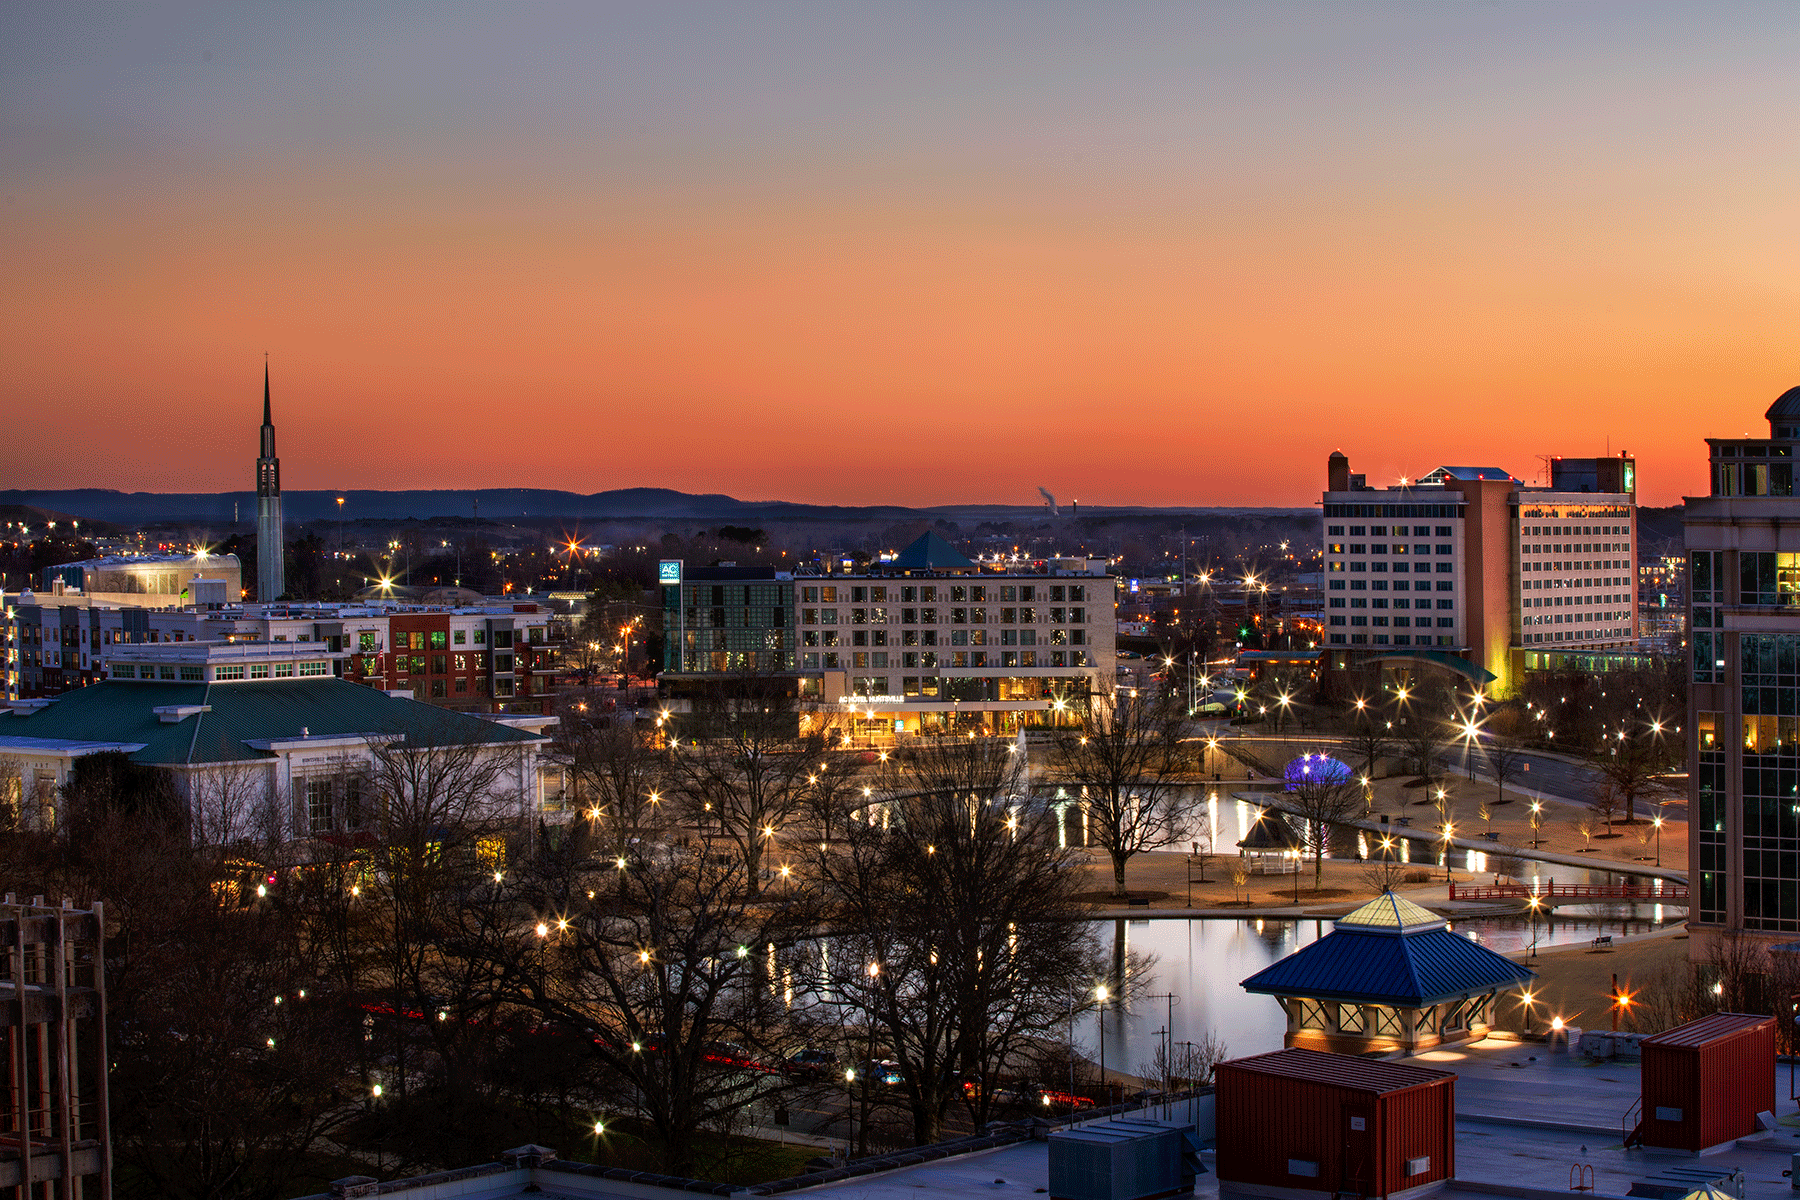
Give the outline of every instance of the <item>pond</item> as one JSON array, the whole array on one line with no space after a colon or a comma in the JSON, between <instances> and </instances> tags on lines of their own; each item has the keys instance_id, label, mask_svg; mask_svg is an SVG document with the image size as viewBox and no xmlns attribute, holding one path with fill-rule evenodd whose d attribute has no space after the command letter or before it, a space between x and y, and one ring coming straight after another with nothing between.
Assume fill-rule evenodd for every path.
<instances>
[{"instance_id":1,"label":"pond","mask_svg":"<svg viewBox=\"0 0 1800 1200\"><path fill-rule=\"evenodd\" d=\"M1275 998L1245 993L1239 983L1269 965L1332 931L1330 919L1200 918L1192 919L1112 920L1095 923L1095 935L1111 950L1145 954L1155 959L1130 1011L1121 1011L1115 1003L1075 1019L1072 1035L1077 1052L1097 1062L1104 1029L1104 1060L1109 1069L1138 1073L1151 1058L1165 1028L1172 1030L1174 1043L1201 1041L1209 1032L1225 1043L1232 1057L1280 1049L1287 1023ZM1529 947L1535 935L1539 947L1587 941L1601 934L1641 933L1687 919L1684 907L1608 904L1565 909L1533 926L1521 918L1482 918L1451 922L1452 929L1502 953ZM1605 872L1581 872L1571 868L1556 876L1560 882L1609 882L1619 878Z\"/></svg>"}]
</instances>

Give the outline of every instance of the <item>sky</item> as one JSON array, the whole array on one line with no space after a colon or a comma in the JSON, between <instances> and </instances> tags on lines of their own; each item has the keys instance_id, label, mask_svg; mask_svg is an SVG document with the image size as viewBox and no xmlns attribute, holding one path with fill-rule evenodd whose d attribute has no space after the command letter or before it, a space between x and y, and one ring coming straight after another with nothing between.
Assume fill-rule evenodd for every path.
<instances>
[{"instance_id":1,"label":"sky","mask_svg":"<svg viewBox=\"0 0 1800 1200\"><path fill-rule=\"evenodd\" d=\"M0 487L210 491L252 488L263 357L269 356L285 488L656 487L825 503L1036 503L1038 486L1088 505L1316 504L1333 449L1377 485L1446 464L1499 466L1536 483L1547 455L1635 454L1643 504L1705 491L1703 437L1751 434L1800 372L1800 8L1792 3L884 3L588 3L0 5L0 315Z\"/></svg>"}]
</instances>

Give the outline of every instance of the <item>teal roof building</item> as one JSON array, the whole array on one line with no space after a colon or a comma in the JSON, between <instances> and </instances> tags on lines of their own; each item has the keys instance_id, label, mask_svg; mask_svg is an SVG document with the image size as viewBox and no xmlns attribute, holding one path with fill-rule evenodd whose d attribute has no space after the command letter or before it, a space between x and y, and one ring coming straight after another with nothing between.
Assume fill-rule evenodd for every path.
<instances>
[{"instance_id":1,"label":"teal roof building","mask_svg":"<svg viewBox=\"0 0 1800 1200\"><path fill-rule=\"evenodd\" d=\"M31 828L55 829L61 790L79 758L101 752L120 752L138 764L168 769L189 804L196 839L213 845L234 842L274 828L284 841L354 833L374 808L359 802L369 787L378 756L399 753L504 763L478 770L486 794L475 798L488 815L528 816L553 806L561 791L559 771L541 756L554 716L487 718L456 712L331 677L182 682L108 680L46 701L21 703L0 716L0 799Z\"/></svg>"}]
</instances>

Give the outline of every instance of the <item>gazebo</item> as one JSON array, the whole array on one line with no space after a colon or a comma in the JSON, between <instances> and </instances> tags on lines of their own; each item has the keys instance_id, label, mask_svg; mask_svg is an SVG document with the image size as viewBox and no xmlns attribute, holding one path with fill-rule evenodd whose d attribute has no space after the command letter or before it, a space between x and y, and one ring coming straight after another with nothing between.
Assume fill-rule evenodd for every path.
<instances>
[{"instance_id":1,"label":"gazebo","mask_svg":"<svg viewBox=\"0 0 1800 1200\"><path fill-rule=\"evenodd\" d=\"M1400 1050L1413 1053L1444 1043L1485 1037L1495 996L1523 987L1536 973L1450 930L1442 918L1389 891L1336 921L1333 932L1275 963L1241 983L1247 992L1276 996L1288 1017L1284 1046L1351 1054Z\"/></svg>"}]
</instances>

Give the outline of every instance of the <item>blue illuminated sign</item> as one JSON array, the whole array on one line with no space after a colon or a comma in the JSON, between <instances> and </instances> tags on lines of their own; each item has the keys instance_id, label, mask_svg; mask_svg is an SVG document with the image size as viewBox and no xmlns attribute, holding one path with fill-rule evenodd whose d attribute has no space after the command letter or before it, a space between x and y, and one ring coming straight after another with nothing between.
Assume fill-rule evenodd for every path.
<instances>
[{"instance_id":1,"label":"blue illuminated sign","mask_svg":"<svg viewBox=\"0 0 1800 1200\"><path fill-rule=\"evenodd\" d=\"M662 560L659 564L659 583L664 584L681 584L683 560Z\"/></svg>"}]
</instances>

